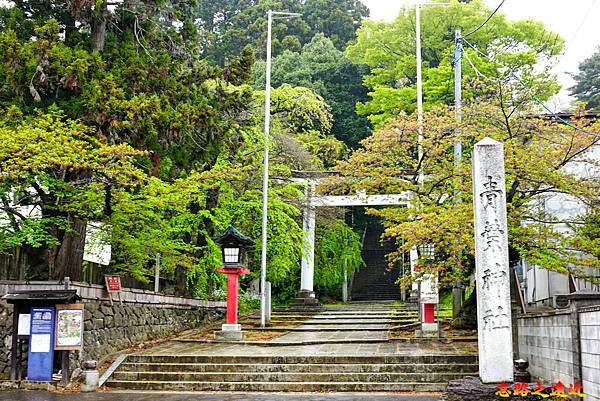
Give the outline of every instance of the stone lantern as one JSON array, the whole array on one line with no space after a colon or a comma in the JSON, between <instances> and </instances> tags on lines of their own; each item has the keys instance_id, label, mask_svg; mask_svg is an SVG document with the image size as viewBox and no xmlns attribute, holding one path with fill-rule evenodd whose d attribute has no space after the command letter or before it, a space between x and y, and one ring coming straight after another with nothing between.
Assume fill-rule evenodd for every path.
<instances>
[{"instance_id":1,"label":"stone lantern","mask_svg":"<svg viewBox=\"0 0 600 401\"><path fill-rule=\"evenodd\" d=\"M239 275L250 273L250 270L244 267L246 256L246 248L254 244L253 240L243 234L237 229L233 225L229 225L224 231L213 239L222 248L223 267L216 270L227 275L227 304L226 323L222 325L221 331L215 331L215 337L219 339L232 340L239 341L243 339L244 334L238 321L238 295Z\"/></svg>"},{"instance_id":2,"label":"stone lantern","mask_svg":"<svg viewBox=\"0 0 600 401\"><path fill-rule=\"evenodd\" d=\"M439 293L437 276L431 273L425 273L421 278L419 286L419 302L421 322L421 328L415 333L419 336L425 336L427 337L440 335L438 322L436 321L435 314L436 307L439 303ZM423 259L425 264L427 265L433 262L435 255L435 244L425 244L418 247L419 259Z\"/></svg>"}]
</instances>

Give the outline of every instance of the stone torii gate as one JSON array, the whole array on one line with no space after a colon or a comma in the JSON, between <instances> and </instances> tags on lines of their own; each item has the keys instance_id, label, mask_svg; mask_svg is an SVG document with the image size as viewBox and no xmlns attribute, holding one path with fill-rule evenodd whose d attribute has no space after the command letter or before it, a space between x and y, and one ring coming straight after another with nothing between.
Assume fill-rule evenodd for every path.
<instances>
[{"instance_id":1,"label":"stone torii gate","mask_svg":"<svg viewBox=\"0 0 600 401\"><path fill-rule=\"evenodd\" d=\"M319 179L296 179L295 181L306 183L305 192L305 203L303 213L303 225L304 237L301 268L301 287L298 296L298 301L306 305L314 305L319 304L314 293L314 258L316 207L324 207L365 206L405 206L410 207L411 203L411 196L410 192L405 192L398 194L372 195L368 195L364 192L359 192L355 195L336 196L318 195L314 195L314 189ZM411 270L417 262L417 252L415 250L410 252Z\"/></svg>"}]
</instances>

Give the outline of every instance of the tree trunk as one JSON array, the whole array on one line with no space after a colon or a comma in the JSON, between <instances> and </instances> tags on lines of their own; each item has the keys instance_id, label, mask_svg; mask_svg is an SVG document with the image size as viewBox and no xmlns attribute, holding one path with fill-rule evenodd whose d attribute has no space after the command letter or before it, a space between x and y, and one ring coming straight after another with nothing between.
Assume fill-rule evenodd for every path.
<instances>
[{"instance_id":1,"label":"tree trunk","mask_svg":"<svg viewBox=\"0 0 600 401\"><path fill-rule=\"evenodd\" d=\"M82 277L82 266L87 222L79 220L71 222L71 231L65 232L62 238L61 245L53 250L49 251L49 263L52 267L51 272L51 279L60 280L68 276L73 281L80 281Z\"/></svg>"},{"instance_id":2,"label":"tree trunk","mask_svg":"<svg viewBox=\"0 0 600 401\"><path fill-rule=\"evenodd\" d=\"M92 28L93 50L101 52L104 50L106 34L109 13L108 12L108 0L103 0L99 6L98 15L92 23Z\"/></svg>"}]
</instances>

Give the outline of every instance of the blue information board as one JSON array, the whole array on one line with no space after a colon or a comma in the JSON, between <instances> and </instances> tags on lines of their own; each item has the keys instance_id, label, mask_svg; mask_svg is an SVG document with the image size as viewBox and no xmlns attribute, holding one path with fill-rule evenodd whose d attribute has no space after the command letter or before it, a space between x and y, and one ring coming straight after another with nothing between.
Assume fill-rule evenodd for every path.
<instances>
[{"instance_id":1,"label":"blue information board","mask_svg":"<svg viewBox=\"0 0 600 401\"><path fill-rule=\"evenodd\" d=\"M28 368L27 379L31 381L52 381L54 354L53 356L55 307L31 307L31 314L28 359Z\"/></svg>"}]
</instances>

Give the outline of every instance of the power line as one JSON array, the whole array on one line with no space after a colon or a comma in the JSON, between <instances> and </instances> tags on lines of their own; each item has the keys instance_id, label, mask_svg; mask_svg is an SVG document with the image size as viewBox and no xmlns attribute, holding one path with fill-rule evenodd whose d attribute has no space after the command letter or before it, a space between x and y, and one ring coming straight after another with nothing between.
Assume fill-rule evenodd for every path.
<instances>
[{"instance_id":1,"label":"power line","mask_svg":"<svg viewBox=\"0 0 600 401\"><path fill-rule=\"evenodd\" d=\"M468 53L466 52L464 52L464 56L467 61L472 69L473 69L476 75L491 81L496 82L496 79L491 78L487 76L482 73L477 69L472 61L468 55Z\"/></svg>"},{"instance_id":2,"label":"power line","mask_svg":"<svg viewBox=\"0 0 600 401\"><path fill-rule=\"evenodd\" d=\"M600 133L592 132L581 128L574 125L565 119L561 117L555 112L548 107L541 99L534 94L532 89L511 69L508 75L509 75L516 79L519 84L525 89L536 103L537 103L557 120L566 125L578 131L588 135L596 137L600 137ZM490 57L485 54L478 49L472 44L463 37L463 41L481 55L491 61L494 62ZM478 70L474 66L467 55L466 57L467 59L476 72L477 75ZM509 68L507 67L501 64L504 68ZM499 82L500 78L495 80ZM480 73L480 74L485 77L484 75Z\"/></svg>"},{"instance_id":3,"label":"power line","mask_svg":"<svg viewBox=\"0 0 600 401\"><path fill-rule=\"evenodd\" d=\"M476 32L484 26L495 14L501 7L504 3L507 0L502 0L500 3L492 13L488 16L484 22L475 29L463 36L463 38L465 38Z\"/></svg>"},{"instance_id":4,"label":"power line","mask_svg":"<svg viewBox=\"0 0 600 401\"><path fill-rule=\"evenodd\" d=\"M561 117L553 111L540 99L534 94L533 94L531 89L523 82L521 78L516 75L512 70L511 75L529 92L533 100L537 103L548 112L557 120L566 125L576 130L591 136L600 137L600 133L595 133L578 127L574 125L565 119Z\"/></svg>"}]
</instances>

